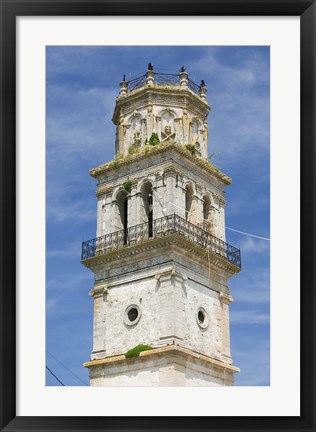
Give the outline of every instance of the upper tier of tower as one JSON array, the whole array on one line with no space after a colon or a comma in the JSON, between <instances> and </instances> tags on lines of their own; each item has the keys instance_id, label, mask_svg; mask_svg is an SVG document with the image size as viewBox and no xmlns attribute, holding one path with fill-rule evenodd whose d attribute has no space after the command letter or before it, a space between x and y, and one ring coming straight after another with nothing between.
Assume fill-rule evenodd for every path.
<instances>
[{"instance_id":1,"label":"upper tier of tower","mask_svg":"<svg viewBox=\"0 0 316 432\"><path fill-rule=\"evenodd\" d=\"M116 154L120 153L127 154L137 147L142 147L159 142L174 141L180 144L192 146L191 149L197 156L207 159L208 155L208 137L207 118L210 108L206 98L207 89L203 79L200 85L195 84L189 77L183 66L177 74L168 74L156 72L150 62L147 71L133 80L126 81L124 76L120 86L120 92L117 98L113 117L113 121L116 126Z\"/></svg>"}]
</instances>

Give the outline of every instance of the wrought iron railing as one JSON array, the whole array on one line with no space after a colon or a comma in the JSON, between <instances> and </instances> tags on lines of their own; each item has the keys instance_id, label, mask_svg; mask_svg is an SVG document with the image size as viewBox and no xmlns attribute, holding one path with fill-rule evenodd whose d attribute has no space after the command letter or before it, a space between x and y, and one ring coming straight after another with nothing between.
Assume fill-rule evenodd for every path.
<instances>
[{"instance_id":1,"label":"wrought iron railing","mask_svg":"<svg viewBox=\"0 0 316 432\"><path fill-rule=\"evenodd\" d=\"M154 84L180 85L180 74L173 74L154 72ZM127 82L127 91L131 91L141 87L146 84L146 73ZM198 85L188 78L187 82L189 89L198 95L200 95L200 90L201 86Z\"/></svg>"},{"instance_id":2,"label":"wrought iron railing","mask_svg":"<svg viewBox=\"0 0 316 432\"><path fill-rule=\"evenodd\" d=\"M155 73L155 83L162 84L176 85L180 85L179 75L177 74L158 73Z\"/></svg>"},{"instance_id":3,"label":"wrought iron railing","mask_svg":"<svg viewBox=\"0 0 316 432\"><path fill-rule=\"evenodd\" d=\"M200 94L200 86L199 86L190 79L188 77L188 86L190 89L192 91L197 94Z\"/></svg>"},{"instance_id":4,"label":"wrought iron railing","mask_svg":"<svg viewBox=\"0 0 316 432\"><path fill-rule=\"evenodd\" d=\"M145 85L146 83L146 75L142 75L142 76L136 78L132 80L128 81L127 86L128 84L128 90L131 91L141 87Z\"/></svg>"},{"instance_id":5,"label":"wrought iron railing","mask_svg":"<svg viewBox=\"0 0 316 432\"><path fill-rule=\"evenodd\" d=\"M140 224L105 235L82 243L82 252L81 259L84 260L95 256L101 254L114 251L130 245L142 243L152 238L158 238L169 234L176 233L205 249L214 255L220 256L240 268L241 266L241 259L240 250L218 238L202 228L191 223L176 214L172 214L155 220L150 225L148 222Z\"/></svg>"}]
</instances>

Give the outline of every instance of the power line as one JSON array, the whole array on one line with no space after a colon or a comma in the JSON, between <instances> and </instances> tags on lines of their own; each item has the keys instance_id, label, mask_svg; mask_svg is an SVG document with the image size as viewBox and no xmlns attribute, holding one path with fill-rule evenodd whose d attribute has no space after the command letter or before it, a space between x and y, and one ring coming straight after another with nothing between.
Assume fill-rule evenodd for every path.
<instances>
[{"instance_id":1,"label":"power line","mask_svg":"<svg viewBox=\"0 0 316 432\"><path fill-rule=\"evenodd\" d=\"M73 372L58 359L51 353L47 350L46 350L49 355L53 358L63 367L75 377L79 380L85 385L87 386L89 385Z\"/></svg>"},{"instance_id":2,"label":"power line","mask_svg":"<svg viewBox=\"0 0 316 432\"><path fill-rule=\"evenodd\" d=\"M270 239L268 238L263 237L248 233L234 229L226 226L226 229L239 233L245 235L256 238L268 241L270 241Z\"/></svg>"},{"instance_id":3,"label":"power line","mask_svg":"<svg viewBox=\"0 0 316 432\"><path fill-rule=\"evenodd\" d=\"M231 228L226 226L225 228L232 231L248 236L263 240L268 241L270 241L270 239L256 235L245 232ZM190 214L195 216L196 218L196 214L185 209L169 201L166 201L166 204L169 204L176 208L180 209L189 215ZM155 191L153 191L157 197L159 203L162 208L162 211L165 216L166 214L167 208L164 208L162 204L159 196L157 192ZM201 222L203 222L203 220L201 217Z\"/></svg>"},{"instance_id":4,"label":"power line","mask_svg":"<svg viewBox=\"0 0 316 432\"><path fill-rule=\"evenodd\" d=\"M59 380L59 379L50 369L46 364L46 368L57 381L63 386L65 386L61 380Z\"/></svg>"}]
</instances>

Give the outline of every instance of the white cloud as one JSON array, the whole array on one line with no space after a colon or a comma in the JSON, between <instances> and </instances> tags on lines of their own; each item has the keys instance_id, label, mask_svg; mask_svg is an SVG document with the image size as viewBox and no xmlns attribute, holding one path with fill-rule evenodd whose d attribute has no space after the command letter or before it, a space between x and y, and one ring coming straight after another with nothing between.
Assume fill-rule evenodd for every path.
<instances>
[{"instance_id":1,"label":"white cloud","mask_svg":"<svg viewBox=\"0 0 316 432\"><path fill-rule=\"evenodd\" d=\"M270 271L268 267L264 267L262 268L257 266L250 271L245 271L240 273L236 278L232 279L229 285L231 289L232 294L235 300L235 304L238 305L242 303L267 304L270 302Z\"/></svg>"},{"instance_id":2,"label":"white cloud","mask_svg":"<svg viewBox=\"0 0 316 432\"><path fill-rule=\"evenodd\" d=\"M86 222L90 221L92 225L95 223L96 211L94 207L88 206L83 202L78 201L71 203L66 203L58 200L56 201L49 201L46 206L47 214L47 218L54 222L76 221L77 222Z\"/></svg>"},{"instance_id":3,"label":"white cloud","mask_svg":"<svg viewBox=\"0 0 316 432\"><path fill-rule=\"evenodd\" d=\"M266 240L250 237L245 237L242 241L240 245L240 248L243 254L249 253L254 254L252 253L259 254L263 254L269 253L270 246L270 242Z\"/></svg>"},{"instance_id":4,"label":"white cloud","mask_svg":"<svg viewBox=\"0 0 316 432\"><path fill-rule=\"evenodd\" d=\"M69 257L73 257L78 255L78 251L80 247L80 243L79 242L75 242L62 249L47 249L46 252L46 257L49 258L58 258Z\"/></svg>"},{"instance_id":5,"label":"white cloud","mask_svg":"<svg viewBox=\"0 0 316 432\"><path fill-rule=\"evenodd\" d=\"M46 300L46 310L51 310L55 308L55 307L58 303L58 299L54 298L53 298Z\"/></svg>"},{"instance_id":6,"label":"white cloud","mask_svg":"<svg viewBox=\"0 0 316 432\"><path fill-rule=\"evenodd\" d=\"M269 375L270 369L270 349L269 338L257 337L253 335L253 336L234 341L234 345L232 348L232 355L234 360L234 364L241 367L241 372L235 375L235 379L236 381L235 386L255 386L270 385L270 379Z\"/></svg>"},{"instance_id":7,"label":"white cloud","mask_svg":"<svg viewBox=\"0 0 316 432\"><path fill-rule=\"evenodd\" d=\"M230 315L230 320L232 324L240 324L244 325L257 324L269 324L270 320L270 316L269 314L254 310L231 310Z\"/></svg>"},{"instance_id":8,"label":"white cloud","mask_svg":"<svg viewBox=\"0 0 316 432\"><path fill-rule=\"evenodd\" d=\"M92 288L93 282L93 274L86 269L82 269L82 271L77 274L71 272L63 274L60 274L54 277L49 277L47 280L47 291L57 290L68 291L81 288L80 287L84 288L87 293ZM90 281L91 286L92 287L88 286Z\"/></svg>"},{"instance_id":9,"label":"white cloud","mask_svg":"<svg viewBox=\"0 0 316 432\"><path fill-rule=\"evenodd\" d=\"M216 160L223 160L227 163L235 163L246 157L259 160L260 152L269 152L269 120L270 104L267 92L261 93L257 91L258 87L267 84L269 77L269 67L263 59L257 54L245 61L240 61L236 64L222 64L217 55L217 49L209 48L201 59L190 65L190 71L194 72L196 76L205 76L205 70L208 76L208 100L212 107L209 117L209 150L216 148L221 153Z\"/></svg>"}]
</instances>

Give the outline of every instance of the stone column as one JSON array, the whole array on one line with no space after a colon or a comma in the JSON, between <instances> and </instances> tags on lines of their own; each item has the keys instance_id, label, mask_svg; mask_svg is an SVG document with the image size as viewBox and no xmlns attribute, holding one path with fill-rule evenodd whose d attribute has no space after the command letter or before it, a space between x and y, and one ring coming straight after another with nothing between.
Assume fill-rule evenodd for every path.
<instances>
[{"instance_id":1,"label":"stone column","mask_svg":"<svg viewBox=\"0 0 316 432\"><path fill-rule=\"evenodd\" d=\"M128 198L128 227L137 225L139 223L138 219L137 198L137 180L133 180L131 186L131 191Z\"/></svg>"},{"instance_id":2,"label":"stone column","mask_svg":"<svg viewBox=\"0 0 316 432\"><path fill-rule=\"evenodd\" d=\"M177 189L177 193L176 212L181 218L186 219L185 211L186 203L186 191L184 187L184 180L182 176L178 174Z\"/></svg>"},{"instance_id":3,"label":"stone column","mask_svg":"<svg viewBox=\"0 0 316 432\"><path fill-rule=\"evenodd\" d=\"M103 213L103 207L105 203L104 196L105 195L101 195L97 197L97 224L96 237L100 237L102 234Z\"/></svg>"},{"instance_id":4,"label":"stone column","mask_svg":"<svg viewBox=\"0 0 316 432\"><path fill-rule=\"evenodd\" d=\"M162 172L157 172L155 176L156 185L153 188L153 219L155 220L164 217L164 210L165 206L163 194L163 177Z\"/></svg>"},{"instance_id":5,"label":"stone column","mask_svg":"<svg viewBox=\"0 0 316 432\"><path fill-rule=\"evenodd\" d=\"M219 296L220 301L222 310L221 329L222 351L221 356L224 361L232 364L232 359L230 351L230 337L229 314L229 305L233 302L233 298L229 295L225 293L221 292Z\"/></svg>"},{"instance_id":6,"label":"stone column","mask_svg":"<svg viewBox=\"0 0 316 432\"><path fill-rule=\"evenodd\" d=\"M125 129L124 122L124 116L121 112L119 119L119 124L117 128L117 137L118 142L117 149L117 153L119 152L123 152L124 150Z\"/></svg>"},{"instance_id":7,"label":"stone column","mask_svg":"<svg viewBox=\"0 0 316 432\"><path fill-rule=\"evenodd\" d=\"M106 329L105 320L105 303L103 299L103 289L98 289L94 295L92 290L91 295L94 299L94 309L93 328L94 326L93 333L93 350L91 356L91 360L105 357L105 333Z\"/></svg>"},{"instance_id":8,"label":"stone column","mask_svg":"<svg viewBox=\"0 0 316 432\"><path fill-rule=\"evenodd\" d=\"M154 126L154 120L152 104L148 106L147 117L147 139L149 140L153 132Z\"/></svg>"},{"instance_id":9,"label":"stone column","mask_svg":"<svg viewBox=\"0 0 316 432\"><path fill-rule=\"evenodd\" d=\"M175 271L175 268L156 275L157 283L158 306L161 316L160 322L159 343L161 345L166 345L175 343L181 345L184 338L185 324L185 311L186 291L185 284L186 278Z\"/></svg>"},{"instance_id":10,"label":"stone column","mask_svg":"<svg viewBox=\"0 0 316 432\"><path fill-rule=\"evenodd\" d=\"M183 144L188 144L189 142L189 134L190 120L186 110L184 110L183 113Z\"/></svg>"},{"instance_id":11,"label":"stone column","mask_svg":"<svg viewBox=\"0 0 316 432\"><path fill-rule=\"evenodd\" d=\"M153 70L147 70L146 75L146 84L149 86L153 86L154 84L154 76L155 74Z\"/></svg>"},{"instance_id":12,"label":"stone column","mask_svg":"<svg viewBox=\"0 0 316 432\"><path fill-rule=\"evenodd\" d=\"M200 86L199 89L200 96L202 100L206 102L206 98L207 88L204 82L205 81L202 81Z\"/></svg>"},{"instance_id":13,"label":"stone column","mask_svg":"<svg viewBox=\"0 0 316 432\"><path fill-rule=\"evenodd\" d=\"M120 90L119 97L126 97L127 93L128 84L125 80L120 82Z\"/></svg>"},{"instance_id":14,"label":"stone column","mask_svg":"<svg viewBox=\"0 0 316 432\"><path fill-rule=\"evenodd\" d=\"M146 141L146 120L147 119L143 118L141 124L141 145L144 146Z\"/></svg>"},{"instance_id":15,"label":"stone column","mask_svg":"<svg viewBox=\"0 0 316 432\"><path fill-rule=\"evenodd\" d=\"M184 71L180 71L179 75L180 77L180 81L181 89L188 89L188 74Z\"/></svg>"},{"instance_id":16,"label":"stone column","mask_svg":"<svg viewBox=\"0 0 316 432\"><path fill-rule=\"evenodd\" d=\"M166 183L166 202L167 200L166 206L167 210L166 214L169 215L176 213L178 213L177 209L175 208L174 204L176 204L175 200L176 180L176 173L173 169L172 167L169 168L169 167L164 170L165 181Z\"/></svg>"},{"instance_id":17,"label":"stone column","mask_svg":"<svg viewBox=\"0 0 316 432\"><path fill-rule=\"evenodd\" d=\"M224 241L226 241L225 224L225 203L224 198L220 197L217 196L214 205L215 210L214 215L214 228L215 236L219 238Z\"/></svg>"}]
</instances>

